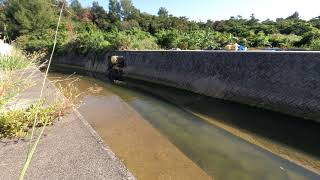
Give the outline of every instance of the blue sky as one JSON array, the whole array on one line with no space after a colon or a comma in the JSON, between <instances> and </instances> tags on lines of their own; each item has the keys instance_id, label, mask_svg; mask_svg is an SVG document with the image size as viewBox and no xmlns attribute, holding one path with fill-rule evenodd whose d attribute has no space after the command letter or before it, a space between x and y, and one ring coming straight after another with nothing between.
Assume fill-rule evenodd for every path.
<instances>
[{"instance_id":1,"label":"blue sky","mask_svg":"<svg viewBox=\"0 0 320 180\"><path fill-rule=\"evenodd\" d=\"M235 16L240 15L248 19L253 12L259 20L264 20L268 18L273 19L280 17L286 17L292 14L296 11L298 11L303 19L309 19L313 17L320 16L320 0L132 0L135 6L143 12L147 12L155 15L160 7L166 7L169 11L169 13L178 16L185 16L193 20L197 20L206 21L207 19L216 20L227 19L231 16ZM92 4L92 0L79 0L85 6L89 6ZM107 9L108 4L108 0L96 0Z\"/></svg>"}]
</instances>

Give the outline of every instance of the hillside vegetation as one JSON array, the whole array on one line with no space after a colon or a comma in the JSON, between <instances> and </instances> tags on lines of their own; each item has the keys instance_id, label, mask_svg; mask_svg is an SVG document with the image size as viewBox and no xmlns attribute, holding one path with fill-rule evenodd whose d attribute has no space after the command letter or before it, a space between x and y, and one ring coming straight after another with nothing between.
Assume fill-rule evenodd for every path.
<instances>
[{"instance_id":1,"label":"hillside vegetation","mask_svg":"<svg viewBox=\"0 0 320 180\"><path fill-rule=\"evenodd\" d=\"M303 48L311 50L320 50L320 17L316 17L308 21L300 19L298 11L285 18L279 18L274 21L270 20L260 21L252 14L251 18L246 19L240 16L232 17L228 20L200 22L191 21L185 17L176 17L170 14L165 8L161 7L157 16L142 12L134 6L131 0L109 0L109 5L108 9L104 9L98 2L93 2L91 7L83 7L78 0L72 0L65 8L62 20L63 20L59 34L57 53L61 54L73 51L80 54L97 53L114 49L170 49L174 48L187 49L219 49L224 47L228 44L234 42L253 48L277 47L286 49L289 48ZM53 45L53 39L55 27L62 1L54 0L2 0L0 6L0 30L3 34L8 36L9 40L14 40L19 47L30 51L34 51L42 49L50 49Z\"/></svg>"}]
</instances>

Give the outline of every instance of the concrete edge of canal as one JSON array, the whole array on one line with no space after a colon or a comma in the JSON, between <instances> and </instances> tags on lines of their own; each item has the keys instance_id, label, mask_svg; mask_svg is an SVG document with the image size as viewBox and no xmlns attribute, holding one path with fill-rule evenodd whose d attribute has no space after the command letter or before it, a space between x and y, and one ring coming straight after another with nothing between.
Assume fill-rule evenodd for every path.
<instances>
[{"instance_id":1,"label":"concrete edge of canal","mask_svg":"<svg viewBox=\"0 0 320 180\"><path fill-rule=\"evenodd\" d=\"M27 172L26 179L112 179L119 180L125 179L132 180L136 179L132 174L111 150L108 145L104 143L100 137L78 111L74 111L62 118L62 120L56 120L52 126L47 127L46 131L39 144L33 159ZM1 171L0 175L0 179L18 179L19 174L27 153L28 141L18 140L19 141L9 140L2 140L0 143L0 156L1 160L0 167ZM35 85L23 92L17 99L21 102L34 102L39 96L43 74L38 71L32 77L35 82ZM56 96L61 96L61 94L52 83L47 81L44 96L50 100Z\"/></svg>"}]
</instances>

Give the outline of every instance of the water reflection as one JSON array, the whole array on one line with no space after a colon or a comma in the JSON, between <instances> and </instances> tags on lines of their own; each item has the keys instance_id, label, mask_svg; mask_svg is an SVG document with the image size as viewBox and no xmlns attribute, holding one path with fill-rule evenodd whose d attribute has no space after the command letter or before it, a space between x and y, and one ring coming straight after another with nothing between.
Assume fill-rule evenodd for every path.
<instances>
[{"instance_id":1,"label":"water reflection","mask_svg":"<svg viewBox=\"0 0 320 180\"><path fill-rule=\"evenodd\" d=\"M191 93L179 90L173 88L160 86L144 82L143 86L140 82L134 81L132 84L133 88L138 89L142 89L162 98L167 101L173 102L179 106L197 115L211 123L227 130L238 136L247 140L283 157L309 168L319 173L320 167L320 145L318 142L318 137L320 137L320 124L310 120L306 120L274 112L227 101L220 100Z\"/></svg>"}]
</instances>

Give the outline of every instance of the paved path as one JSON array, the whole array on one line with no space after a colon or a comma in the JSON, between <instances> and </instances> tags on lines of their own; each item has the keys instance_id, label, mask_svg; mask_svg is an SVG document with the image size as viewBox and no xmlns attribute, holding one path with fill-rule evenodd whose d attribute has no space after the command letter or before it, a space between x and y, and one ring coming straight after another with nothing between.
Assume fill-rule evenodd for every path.
<instances>
[{"instance_id":1,"label":"paved path","mask_svg":"<svg viewBox=\"0 0 320 180\"><path fill-rule=\"evenodd\" d=\"M134 177L118 159L106 144L104 144L100 138L82 116L76 111L75 111L54 124L54 125L47 128L45 135L41 140L33 159L27 172L26 179L112 179L135 179ZM0 144L0 179L4 179L8 180L13 179L17 179L25 158L28 144L27 142L21 140L17 142L2 140ZM29 99L36 95L40 91L38 83L36 84L29 93L23 93L21 99ZM35 79L41 77L41 74L36 73ZM52 90L52 85L48 84L47 88Z\"/></svg>"}]
</instances>

